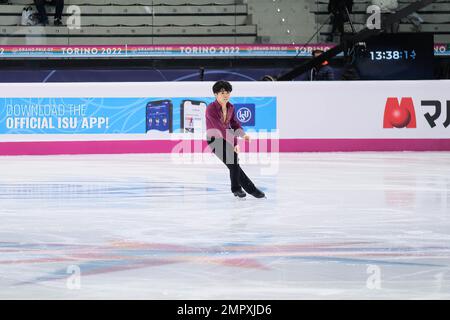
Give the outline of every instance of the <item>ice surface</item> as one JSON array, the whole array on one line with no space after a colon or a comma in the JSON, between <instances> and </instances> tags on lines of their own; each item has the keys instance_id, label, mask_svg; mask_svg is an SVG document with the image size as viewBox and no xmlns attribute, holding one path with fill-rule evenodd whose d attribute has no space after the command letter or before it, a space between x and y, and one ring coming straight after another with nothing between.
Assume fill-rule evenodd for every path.
<instances>
[{"instance_id":1,"label":"ice surface","mask_svg":"<svg viewBox=\"0 0 450 320\"><path fill-rule=\"evenodd\" d=\"M228 173L224 165L208 154L202 163L175 160L169 155L115 155L0 157L0 299L334 299L450 299L450 153L406 153L324 153L280 154L263 163L242 162L243 169L267 195L267 199L256 199L249 196L243 201L235 199L230 192Z\"/></svg>"}]
</instances>

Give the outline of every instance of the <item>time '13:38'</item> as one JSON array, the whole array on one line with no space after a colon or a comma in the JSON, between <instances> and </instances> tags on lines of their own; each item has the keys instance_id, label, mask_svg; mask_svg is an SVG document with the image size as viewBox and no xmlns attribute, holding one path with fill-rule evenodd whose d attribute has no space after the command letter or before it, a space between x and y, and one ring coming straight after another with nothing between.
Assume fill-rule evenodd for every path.
<instances>
[{"instance_id":1,"label":"time '13:38'","mask_svg":"<svg viewBox=\"0 0 450 320\"><path fill-rule=\"evenodd\" d=\"M403 59L408 60L413 60L416 58L416 54L415 50L409 51L407 50L403 50L405 51L370 51L371 59L372 60L399 60Z\"/></svg>"}]
</instances>

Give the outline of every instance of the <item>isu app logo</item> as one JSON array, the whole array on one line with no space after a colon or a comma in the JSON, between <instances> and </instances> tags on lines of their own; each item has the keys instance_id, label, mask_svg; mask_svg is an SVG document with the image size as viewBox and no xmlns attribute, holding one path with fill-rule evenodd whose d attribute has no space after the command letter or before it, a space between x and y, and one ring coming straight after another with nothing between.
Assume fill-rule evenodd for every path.
<instances>
[{"instance_id":1,"label":"isu app logo","mask_svg":"<svg viewBox=\"0 0 450 320\"><path fill-rule=\"evenodd\" d=\"M236 112L236 116L241 125L249 127L250 126L255 126L255 104L249 104L243 103L241 104L234 104L234 105Z\"/></svg>"},{"instance_id":2,"label":"isu app logo","mask_svg":"<svg viewBox=\"0 0 450 320\"><path fill-rule=\"evenodd\" d=\"M384 119L383 128L416 128L416 116L413 101L411 97L402 97L400 101L395 96L387 98L384 115Z\"/></svg>"}]
</instances>

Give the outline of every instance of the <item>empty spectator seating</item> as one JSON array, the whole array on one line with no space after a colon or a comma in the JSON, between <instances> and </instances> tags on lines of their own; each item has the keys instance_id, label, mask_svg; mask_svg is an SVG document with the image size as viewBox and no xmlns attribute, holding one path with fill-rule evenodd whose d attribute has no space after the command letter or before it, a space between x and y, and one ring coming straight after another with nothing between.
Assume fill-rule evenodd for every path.
<instances>
[{"instance_id":1,"label":"empty spectator seating","mask_svg":"<svg viewBox=\"0 0 450 320\"><path fill-rule=\"evenodd\" d=\"M56 27L52 26L54 7L48 6L48 14L50 18L50 25L44 27L40 26L20 26L20 19L23 8L32 4L33 0L10 0L8 4L0 5L0 44L49 44L53 45L88 44L147 44L222 43L226 44L241 43L255 43L257 39L257 27L249 23L247 6L243 1L225 0L66 0L63 21L65 25L71 18L70 5L77 5L81 12L80 18L81 28Z\"/></svg>"}]
</instances>

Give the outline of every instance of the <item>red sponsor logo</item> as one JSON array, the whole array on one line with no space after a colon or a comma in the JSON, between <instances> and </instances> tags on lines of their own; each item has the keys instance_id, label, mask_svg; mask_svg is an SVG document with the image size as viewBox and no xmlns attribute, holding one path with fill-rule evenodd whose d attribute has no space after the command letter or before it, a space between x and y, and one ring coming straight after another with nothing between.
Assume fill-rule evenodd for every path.
<instances>
[{"instance_id":1,"label":"red sponsor logo","mask_svg":"<svg viewBox=\"0 0 450 320\"><path fill-rule=\"evenodd\" d=\"M412 97L402 97L400 101L395 97L388 97L386 103L384 115L384 119L383 128L416 128L416 117L415 110L413 102Z\"/></svg>"}]
</instances>

